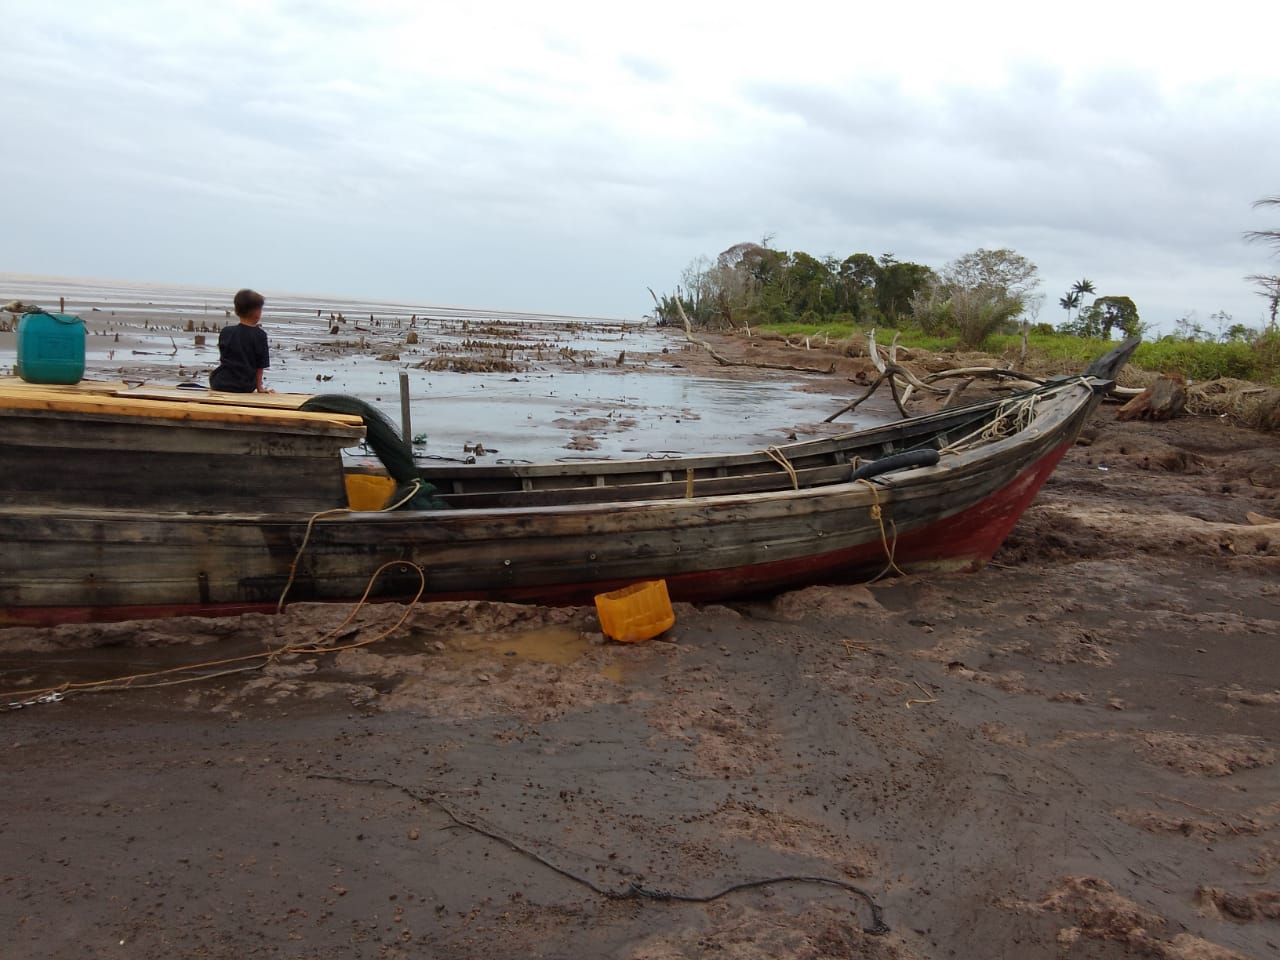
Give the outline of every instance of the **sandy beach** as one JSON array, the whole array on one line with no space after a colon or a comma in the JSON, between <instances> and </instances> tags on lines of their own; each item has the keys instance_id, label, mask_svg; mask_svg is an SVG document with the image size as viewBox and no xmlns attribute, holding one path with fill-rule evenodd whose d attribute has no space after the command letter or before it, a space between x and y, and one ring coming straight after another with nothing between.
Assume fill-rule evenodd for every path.
<instances>
[{"instance_id":1,"label":"sandy beach","mask_svg":"<svg viewBox=\"0 0 1280 960\"><path fill-rule=\"evenodd\" d=\"M419 604L387 639L341 653L276 661L263 669L184 684L90 694L5 710L0 913L8 955L57 957L820 958L1263 958L1280 953L1280 656L1280 525L1253 525L1246 514L1280 517L1280 443L1223 417L1122 423L1103 405L989 567L973 575L893 578L862 586L817 587L731 605L677 605L675 627L649 643L606 642L591 609L473 603ZM0 630L0 685L7 690L216 659L325 634L348 609L297 603L281 615ZM643 396L645 376L763 384L772 418L749 438L807 432L861 389L869 364L830 345L712 337L721 354L827 371L813 374L721 365L671 331L645 346L583 355L618 379L618 396ZM389 604L361 609L350 631L375 635L407 612ZM672 433L676 447L731 433L728 415L703 435ZM609 424L554 433L556 451L577 436L609 436ZM144 356L132 373L160 378L173 372ZM676 415L637 401L631 419Z\"/></svg>"}]
</instances>

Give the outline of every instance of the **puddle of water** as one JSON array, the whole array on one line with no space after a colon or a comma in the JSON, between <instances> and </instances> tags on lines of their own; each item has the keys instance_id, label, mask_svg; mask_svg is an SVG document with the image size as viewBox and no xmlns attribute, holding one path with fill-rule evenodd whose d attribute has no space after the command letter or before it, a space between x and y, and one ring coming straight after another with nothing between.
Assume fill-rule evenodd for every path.
<instances>
[{"instance_id":1,"label":"puddle of water","mask_svg":"<svg viewBox=\"0 0 1280 960\"><path fill-rule=\"evenodd\" d=\"M567 667L593 649L592 641L578 629L561 626L549 626L515 633L495 634L468 633L453 635L443 640L445 647L444 654L457 664L473 662L480 659L514 660L519 659Z\"/></svg>"},{"instance_id":2,"label":"puddle of water","mask_svg":"<svg viewBox=\"0 0 1280 960\"><path fill-rule=\"evenodd\" d=\"M427 631L415 630L411 636L416 644L444 643L443 655L455 666L492 661L496 670L521 660L558 666L569 666L594 650L597 646L589 635L576 628L556 625L509 633L463 633L441 638ZM598 672L605 678L617 684L624 683L624 666L612 657L607 663L600 665Z\"/></svg>"},{"instance_id":3,"label":"puddle of water","mask_svg":"<svg viewBox=\"0 0 1280 960\"><path fill-rule=\"evenodd\" d=\"M601 373L540 373L501 380L462 374L427 374L410 370L411 433L424 441L414 447L419 458L465 458L465 447L480 443L497 459L536 460L572 457L626 459L687 453L720 453L784 442L793 425L818 421L841 404L836 400L795 391L787 384L727 381L678 375ZM398 407L398 384L383 374L354 366L325 387L368 399L399 421L387 408L393 400ZM848 421L828 426L833 434L849 429ZM568 447L576 437L581 447Z\"/></svg>"}]
</instances>

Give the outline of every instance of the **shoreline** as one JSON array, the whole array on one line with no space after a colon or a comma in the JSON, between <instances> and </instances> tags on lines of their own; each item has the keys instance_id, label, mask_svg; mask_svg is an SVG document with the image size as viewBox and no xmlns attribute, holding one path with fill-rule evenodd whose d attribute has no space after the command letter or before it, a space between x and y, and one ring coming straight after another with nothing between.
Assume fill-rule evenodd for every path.
<instances>
[{"instance_id":1,"label":"shoreline","mask_svg":"<svg viewBox=\"0 0 1280 960\"><path fill-rule=\"evenodd\" d=\"M829 426L821 419L845 403L856 363L846 360L832 376L798 378L771 370L721 367L670 329L639 325L587 324L572 318L525 320L484 316L427 316L410 313L355 314L351 303L317 317L310 308L272 317L270 301L263 323L271 344L272 364L265 379L272 389L303 393L345 393L377 406L400 423L398 374L407 373L416 454L430 460L463 458L477 443L497 457L540 462L567 457L630 459L680 452L726 452L767 447L793 436L833 433L894 419L886 399L870 402L860 417ZM87 328L86 379L139 381L164 386L206 381L217 360L216 333L230 318L213 311L184 312L172 304L150 303L142 311L121 302L81 313ZM16 354L16 333L0 331L0 372L7 372Z\"/></svg>"}]
</instances>

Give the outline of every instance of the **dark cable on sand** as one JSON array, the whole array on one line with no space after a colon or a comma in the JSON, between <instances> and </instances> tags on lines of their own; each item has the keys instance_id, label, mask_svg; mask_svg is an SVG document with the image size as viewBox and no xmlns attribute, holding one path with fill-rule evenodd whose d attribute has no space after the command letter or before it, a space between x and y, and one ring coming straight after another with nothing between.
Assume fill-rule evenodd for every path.
<instances>
[{"instance_id":1,"label":"dark cable on sand","mask_svg":"<svg viewBox=\"0 0 1280 960\"><path fill-rule=\"evenodd\" d=\"M709 903L741 890L754 889L785 883L819 884L840 888L860 897L867 905L871 914L872 923L862 928L864 933L881 937L892 930L884 921L882 908L867 891L853 884L838 879L798 875L777 876L732 884L714 893L705 895L686 894L649 887L635 880L622 889L607 888L554 863L510 838L461 816L434 794L422 794L404 785L382 777L366 778L335 774L307 773L308 778L356 784L380 785L398 790L419 803L435 805L456 824L495 841L607 899L614 900L648 900L672 902Z\"/></svg>"}]
</instances>

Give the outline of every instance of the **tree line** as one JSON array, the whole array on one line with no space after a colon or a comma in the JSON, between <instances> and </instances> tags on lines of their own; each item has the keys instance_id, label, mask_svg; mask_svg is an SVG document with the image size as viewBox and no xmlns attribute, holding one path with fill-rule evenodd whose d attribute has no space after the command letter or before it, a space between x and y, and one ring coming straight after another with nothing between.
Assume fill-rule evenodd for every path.
<instances>
[{"instance_id":1,"label":"tree line","mask_svg":"<svg viewBox=\"0 0 1280 960\"><path fill-rule=\"evenodd\" d=\"M1016 329L1018 321L1037 313L1042 300L1036 292L1040 274L1035 264L1011 249L980 249L951 261L939 271L926 265L897 259L893 254L856 253L842 259L831 256L818 258L802 251L788 252L769 247L767 238L761 243L743 242L726 249L713 260L700 256L687 267L675 292L655 297L659 322L680 322L677 304L693 325L725 328L788 323L847 325L862 327L914 327L929 335L955 336L963 346L977 346L991 334Z\"/></svg>"},{"instance_id":2,"label":"tree line","mask_svg":"<svg viewBox=\"0 0 1280 960\"><path fill-rule=\"evenodd\" d=\"M769 247L767 237L763 243L745 242L728 247L712 261L705 256L695 259L685 270L675 294L665 294L658 300L658 318L676 322L675 301L679 301L691 323L700 326L738 327L769 323L842 321L883 325L889 317L897 318L909 312L910 300L934 272L925 265L899 261L890 253L877 258L863 252L838 260L834 257L816 258L802 251L788 252Z\"/></svg>"},{"instance_id":3,"label":"tree line","mask_svg":"<svg viewBox=\"0 0 1280 960\"><path fill-rule=\"evenodd\" d=\"M1010 332L1035 322L1043 302L1036 265L1011 249L980 249L957 258L939 270L885 253L877 257L861 251L841 259L773 249L767 236L760 242L738 242L713 259L698 257L684 271L674 293L654 294L658 322L682 323L681 311L694 326L729 328L792 323L837 326L915 328L929 335L954 336L961 346L978 347L991 333ZM1095 285L1086 277L1074 284L1057 302L1067 315L1056 331L1079 336L1109 338L1117 331L1129 336L1145 329L1135 302L1125 295L1095 295ZM1280 275L1255 274L1248 277L1268 303L1269 322L1264 332L1233 323L1225 313L1214 314L1223 339L1252 341L1262 336L1273 339L1277 334L1277 314L1280 309ZM1245 238L1269 245L1280 254L1280 229L1246 231ZM1177 339L1209 339L1207 332L1186 318L1178 322ZM1270 209L1280 207L1280 196L1260 199L1253 206ZM1043 333L1055 330L1050 324L1036 324Z\"/></svg>"}]
</instances>

